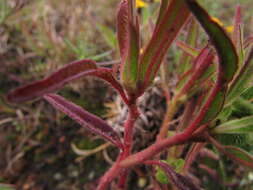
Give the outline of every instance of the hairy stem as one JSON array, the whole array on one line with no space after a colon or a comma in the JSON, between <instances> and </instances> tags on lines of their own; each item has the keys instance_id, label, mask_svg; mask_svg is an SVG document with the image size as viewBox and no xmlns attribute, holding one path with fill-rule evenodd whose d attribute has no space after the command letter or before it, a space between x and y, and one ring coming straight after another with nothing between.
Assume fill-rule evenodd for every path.
<instances>
[{"instance_id":1,"label":"hairy stem","mask_svg":"<svg viewBox=\"0 0 253 190\"><path fill-rule=\"evenodd\" d=\"M128 157L131 153L132 146L133 142L133 134L134 124L139 115L139 113L135 101L131 100L132 104L130 105L129 106L129 112L126 120L124 126L124 147L123 152L121 152L117 159L117 160L113 166L109 169L101 179L98 187L97 190L103 190L107 189L110 183L117 177L121 174L119 181L119 185L118 183L119 188L123 189L125 188L128 174L128 170L127 170L119 165L120 161L121 161Z\"/></svg>"},{"instance_id":2,"label":"hairy stem","mask_svg":"<svg viewBox=\"0 0 253 190\"><path fill-rule=\"evenodd\" d=\"M133 101L133 104L129 106L129 110L128 117L124 125L124 131L125 129L124 136L124 146L123 159L124 159L130 155L133 144L133 140L134 124L137 119L139 116L138 108L137 107L135 101ZM119 180L118 187L122 189L125 189L128 173L128 170L125 170L121 176Z\"/></svg>"}]
</instances>

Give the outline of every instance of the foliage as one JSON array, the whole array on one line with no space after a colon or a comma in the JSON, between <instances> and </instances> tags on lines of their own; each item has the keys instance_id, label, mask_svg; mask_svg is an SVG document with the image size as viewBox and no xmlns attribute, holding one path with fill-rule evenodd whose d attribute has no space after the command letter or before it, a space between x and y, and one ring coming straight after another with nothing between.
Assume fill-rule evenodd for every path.
<instances>
[{"instance_id":1,"label":"foliage","mask_svg":"<svg viewBox=\"0 0 253 190\"><path fill-rule=\"evenodd\" d=\"M140 23L135 0L122 0L119 5L117 16L117 32L119 52L121 59L119 67L120 80L117 79L118 69L117 65L112 68L102 67L100 63L87 59L73 62L67 65L43 79L21 87L10 92L7 96L8 102L19 103L32 100L41 97L51 104L58 110L66 114L82 126L111 143L119 149L118 157L112 166L99 181L98 190L103 190L109 187L113 188L113 180L118 179L117 188L127 189L127 177L130 171L129 167L133 168L140 164L151 166L150 172L157 170L156 176L157 180L153 179L154 185L158 185L167 190L167 186L174 186L181 190L187 189L194 190L200 189L199 184L195 184L188 176L189 172L189 167L201 150L210 142L220 152L242 165L253 168L252 162L253 158L249 150L244 150L235 143L224 145L219 135L228 134L249 134L249 138L242 138L242 141L250 141L252 137L252 107L251 103L252 97L251 77L253 49L250 49L251 42L245 43L242 37L241 7L237 6L234 22L233 33L229 34L222 24L209 15L203 7L194 0L162 0L157 19L153 27L151 38L142 49ZM135 122L140 116L139 109L137 105L138 100L152 84L159 72L167 74L166 68L160 66L165 63L166 53L184 26L188 26L187 40L178 44L184 52L180 58L179 80L172 97L168 91L168 79L162 78L162 85L167 101L167 111L162 125L156 140L152 145L136 153L132 153ZM128 108L128 115L124 125L124 132L123 137L111 126L101 119L62 97L51 92L61 89L65 84L84 76L92 76L103 80L116 90L125 104ZM209 40L202 48L197 48L196 44L198 28L197 20L208 36ZM113 38L112 31L107 28L99 27L110 47L115 48L115 38ZM182 105L185 106L183 115L176 129L170 129L170 124ZM164 150L169 161L161 162ZM233 142L234 135L228 137L228 142ZM183 152L188 150L187 155L180 159ZM164 179L164 173L168 177L170 184ZM163 174L156 166L160 167L164 172ZM183 164L183 169L177 167ZM202 164L202 168L209 169ZM159 185L159 181L165 183ZM191 148L187 149L188 144ZM174 168L170 166L174 164Z\"/></svg>"}]
</instances>

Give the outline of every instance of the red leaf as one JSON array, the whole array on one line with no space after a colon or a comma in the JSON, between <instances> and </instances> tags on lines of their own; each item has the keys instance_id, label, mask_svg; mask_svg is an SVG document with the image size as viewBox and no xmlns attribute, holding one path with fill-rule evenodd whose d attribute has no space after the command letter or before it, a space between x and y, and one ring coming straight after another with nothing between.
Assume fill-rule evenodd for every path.
<instances>
[{"instance_id":1,"label":"red leaf","mask_svg":"<svg viewBox=\"0 0 253 190\"><path fill-rule=\"evenodd\" d=\"M185 85L180 92L178 96L183 95L181 94L186 94L188 90L190 90L198 80L205 72L210 65L214 59L214 54L208 45L204 48L203 48L198 56L194 61L194 66L192 72L193 72L191 76Z\"/></svg>"},{"instance_id":2,"label":"red leaf","mask_svg":"<svg viewBox=\"0 0 253 190\"><path fill-rule=\"evenodd\" d=\"M117 18L117 33L119 45L120 52L123 64L126 60L127 54L128 53L129 43L128 44L129 39L129 35L128 26L129 22L128 15L128 5L126 0L123 0L120 4L118 11Z\"/></svg>"},{"instance_id":3,"label":"red leaf","mask_svg":"<svg viewBox=\"0 0 253 190\"><path fill-rule=\"evenodd\" d=\"M96 70L92 71L93 72L88 73L88 75L92 75L102 79L106 81L107 82L112 85L113 88L117 90L126 104L128 104L128 100L123 88L121 84L116 80L112 74L112 70L110 69L101 67Z\"/></svg>"},{"instance_id":4,"label":"red leaf","mask_svg":"<svg viewBox=\"0 0 253 190\"><path fill-rule=\"evenodd\" d=\"M151 161L144 162L147 164L150 165L156 165L162 168L170 179L173 184L180 190L200 190L200 188L195 185L190 179L180 174L175 172L169 165L163 162L155 160Z\"/></svg>"},{"instance_id":5,"label":"red leaf","mask_svg":"<svg viewBox=\"0 0 253 190\"><path fill-rule=\"evenodd\" d=\"M121 1L117 16L117 32L120 51L122 61L120 70L122 84L126 89L128 91L134 92L137 86L137 72L139 57L139 47L140 43L139 32L139 24L137 15L135 13L135 9L133 9L132 1L128 2L130 1L122 0L124 1Z\"/></svg>"},{"instance_id":6,"label":"red leaf","mask_svg":"<svg viewBox=\"0 0 253 190\"><path fill-rule=\"evenodd\" d=\"M156 27L151 39L144 51L140 59L139 74L139 80L143 83L142 88L140 93L142 93L145 88L152 82L160 66L162 61L165 56L168 49L177 36L182 27L188 18L190 14L190 12L186 5L184 0L172 0L169 4L167 10L162 14L164 15Z\"/></svg>"},{"instance_id":7,"label":"red leaf","mask_svg":"<svg viewBox=\"0 0 253 190\"><path fill-rule=\"evenodd\" d=\"M95 62L90 60L82 60L80 61L76 61L69 64L60 69L44 79L32 83L21 87L14 90L7 95L7 99L11 102L17 103L31 100L38 97L43 95L57 90L63 87L67 83L84 76L90 75L95 76L104 80L113 86L120 94L126 105L128 102L127 98L123 89L120 83L113 77L111 69L106 68L102 67L98 68Z\"/></svg>"},{"instance_id":8,"label":"red leaf","mask_svg":"<svg viewBox=\"0 0 253 190\"><path fill-rule=\"evenodd\" d=\"M58 110L59 110L66 114L71 118L81 125L85 127L94 133L101 136L105 139L111 142L117 146L121 148L123 147L119 136L113 128L100 118L86 111L79 106L69 101L58 95L54 94L48 94L43 97Z\"/></svg>"},{"instance_id":9,"label":"red leaf","mask_svg":"<svg viewBox=\"0 0 253 190\"><path fill-rule=\"evenodd\" d=\"M93 71L98 68L97 67L95 62L91 60L79 60L81 61L76 61L69 64L60 69L44 79L32 83L18 88L11 92L7 95L7 99L11 102L17 103L31 100L38 97L38 96L42 96L42 95L59 89L68 82L81 77L88 74L89 72Z\"/></svg>"},{"instance_id":10,"label":"red leaf","mask_svg":"<svg viewBox=\"0 0 253 190\"><path fill-rule=\"evenodd\" d=\"M234 21L234 26L233 26L234 28L232 36L233 41L236 47L239 49L241 44L238 43L242 43L241 40L242 40L241 37L242 33L241 35L242 18L241 11L241 7L239 4L236 8L235 16Z\"/></svg>"}]
</instances>

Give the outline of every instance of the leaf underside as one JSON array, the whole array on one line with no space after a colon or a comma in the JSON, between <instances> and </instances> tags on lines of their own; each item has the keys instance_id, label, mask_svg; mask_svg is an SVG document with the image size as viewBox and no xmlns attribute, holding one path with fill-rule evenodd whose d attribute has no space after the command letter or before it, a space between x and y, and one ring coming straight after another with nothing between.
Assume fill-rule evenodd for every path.
<instances>
[{"instance_id":1,"label":"leaf underside","mask_svg":"<svg viewBox=\"0 0 253 190\"><path fill-rule=\"evenodd\" d=\"M66 114L82 126L88 129L92 132L103 137L105 139L111 142L117 146L121 148L123 147L120 138L113 128L100 118L84 110L84 109L77 105L69 101L58 95L54 94L48 94L43 97L58 110L59 110Z\"/></svg>"}]
</instances>

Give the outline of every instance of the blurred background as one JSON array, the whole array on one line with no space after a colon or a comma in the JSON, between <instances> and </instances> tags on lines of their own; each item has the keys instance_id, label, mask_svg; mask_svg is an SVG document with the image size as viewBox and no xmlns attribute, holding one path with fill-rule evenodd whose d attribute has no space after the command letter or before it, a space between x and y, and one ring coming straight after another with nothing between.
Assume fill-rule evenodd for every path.
<instances>
[{"instance_id":1,"label":"blurred background","mask_svg":"<svg viewBox=\"0 0 253 190\"><path fill-rule=\"evenodd\" d=\"M48 189L65 190L92 189L92 186L110 165L118 151L91 134L63 114L55 111L52 107L42 100L16 105L10 105L5 100L6 93L17 87L42 78L57 68L74 60L88 58L107 65L111 65L119 60L115 30L115 18L117 5L121 0L0 0L0 140L0 190L9 189L40 190ZM70 84L60 91L60 94L85 108L87 110L106 119L117 117L117 98L114 92L104 83L94 78L86 78ZM201 0L202 4L209 10L211 15L218 18L226 26L232 25L235 6L240 3L243 9L243 18L245 29L245 35L253 34L252 0ZM141 15L142 31L148 28L149 19L154 20L159 6L159 1L147 1L144 7L139 7L139 13ZM135 181L135 189L145 189L146 178L144 174L141 181ZM177 48L173 47L168 56L172 59L172 65L176 64ZM143 42L151 36L146 32L143 35Z\"/></svg>"}]
</instances>

